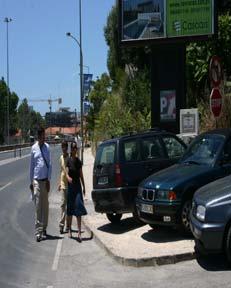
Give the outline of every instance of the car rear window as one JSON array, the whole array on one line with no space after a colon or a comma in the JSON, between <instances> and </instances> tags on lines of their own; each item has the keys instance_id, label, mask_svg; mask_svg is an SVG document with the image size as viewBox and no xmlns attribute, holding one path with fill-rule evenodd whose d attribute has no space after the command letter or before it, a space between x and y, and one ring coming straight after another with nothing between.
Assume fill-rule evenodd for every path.
<instances>
[{"instance_id":1,"label":"car rear window","mask_svg":"<svg viewBox=\"0 0 231 288\"><path fill-rule=\"evenodd\" d=\"M114 143L110 143L112 144L105 145L101 145L98 149L96 155L95 163L96 165L103 164L113 164L115 161L115 152L116 144Z\"/></svg>"}]
</instances>

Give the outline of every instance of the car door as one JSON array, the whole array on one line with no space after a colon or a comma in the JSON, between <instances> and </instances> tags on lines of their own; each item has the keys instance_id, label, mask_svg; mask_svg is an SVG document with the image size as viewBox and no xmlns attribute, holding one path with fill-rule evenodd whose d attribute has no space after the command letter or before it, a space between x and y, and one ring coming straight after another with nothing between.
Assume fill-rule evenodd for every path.
<instances>
[{"instance_id":1,"label":"car door","mask_svg":"<svg viewBox=\"0 0 231 288\"><path fill-rule=\"evenodd\" d=\"M121 169L124 185L128 187L137 187L140 182L145 178L145 173L144 173L141 161L141 155L140 142L139 137L133 137L131 138L123 139L120 144L120 153L121 165Z\"/></svg>"},{"instance_id":2,"label":"car door","mask_svg":"<svg viewBox=\"0 0 231 288\"><path fill-rule=\"evenodd\" d=\"M145 174L145 178L156 172L161 170L169 166L169 160L163 147L163 145L160 140L160 137L157 135L151 135L149 136L143 137L141 140L142 162L142 167L143 171Z\"/></svg>"},{"instance_id":3,"label":"car door","mask_svg":"<svg viewBox=\"0 0 231 288\"><path fill-rule=\"evenodd\" d=\"M115 174L114 172L115 168L116 148L116 142L108 142L110 143L101 144L98 148L96 154L93 172L93 187L94 189L105 188L109 188L114 187L115 178Z\"/></svg>"}]
</instances>

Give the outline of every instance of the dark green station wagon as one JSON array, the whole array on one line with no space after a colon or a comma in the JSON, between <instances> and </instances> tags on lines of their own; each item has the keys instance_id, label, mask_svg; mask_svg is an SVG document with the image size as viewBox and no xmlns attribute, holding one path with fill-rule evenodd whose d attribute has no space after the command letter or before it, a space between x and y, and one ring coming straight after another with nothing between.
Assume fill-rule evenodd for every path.
<instances>
[{"instance_id":1,"label":"dark green station wagon","mask_svg":"<svg viewBox=\"0 0 231 288\"><path fill-rule=\"evenodd\" d=\"M132 212L136 219L135 198L137 194L137 188L139 183L153 173L170 166L179 161L186 148L184 142L175 135L158 129L153 129L145 132L123 136L118 138L107 140L98 146L94 165L93 176L93 186L92 197L96 213L97 212L105 213L111 222L119 222L123 213Z\"/></svg>"},{"instance_id":2,"label":"dark green station wagon","mask_svg":"<svg viewBox=\"0 0 231 288\"><path fill-rule=\"evenodd\" d=\"M190 232L190 225L189 221L192 199L195 191L204 185L213 181L231 174L231 129L217 129L197 136L190 145L179 163L156 173L147 178L139 185L136 203L138 214L142 221L151 225L160 225L177 226L186 232Z\"/></svg>"}]
</instances>

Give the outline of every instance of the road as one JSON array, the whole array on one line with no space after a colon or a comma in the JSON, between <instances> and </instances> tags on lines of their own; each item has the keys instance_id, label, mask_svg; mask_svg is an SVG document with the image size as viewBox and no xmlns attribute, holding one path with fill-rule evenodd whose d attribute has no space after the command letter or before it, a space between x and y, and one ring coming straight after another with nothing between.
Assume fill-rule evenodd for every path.
<instances>
[{"instance_id":1,"label":"road","mask_svg":"<svg viewBox=\"0 0 231 288\"><path fill-rule=\"evenodd\" d=\"M65 233L62 238L58 230L59 208L59 196L56 190L58 171L58 158L60 146L51 147L52 152L53 174L50 196L50 213L48 235L48 239L37 243L34 237L34 213L33 204L30 200L28 187L29 181L29 156L5 164L5 160L0 161L0 193L1 197L0 206L0 284L0 288L24 287L67 288L96 287L175 287L179 288L184 287L230 287L231 279L231 274L222 256L210 257L163 266L138 268L122 266L109 257L103 249L93 241L85 230L83 234L83 242L79 243L75 239L69 239ZM86 206L91 212L91 201L88 200Z\"/></svg>"}]
</instances>

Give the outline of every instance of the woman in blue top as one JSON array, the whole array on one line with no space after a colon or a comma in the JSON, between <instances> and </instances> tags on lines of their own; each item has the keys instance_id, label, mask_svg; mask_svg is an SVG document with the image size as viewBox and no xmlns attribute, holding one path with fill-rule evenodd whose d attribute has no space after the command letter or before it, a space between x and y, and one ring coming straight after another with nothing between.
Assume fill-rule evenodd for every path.
<instances>
[{"instance_id":1,"label":"woman in blue top","mask_svg":"<svg viewBox=\"0 0 231 288\"><path fill-rule=\"evenodd\" d=\"M82 163L76 155L77 151L77 145L74 141L71 144L71 157L68 159L66 167L68 184L67 203L67 217L68 227L70 227L72 222L72 216L76 216L77 220L78 232L78 239L81 243L81 216L88 214L84 205L83 199L83 195L85 195L85 186L82 169ZM71 239L72 235L71 227L68 231L68 235Z\"/></svg>"}]
</instances>

